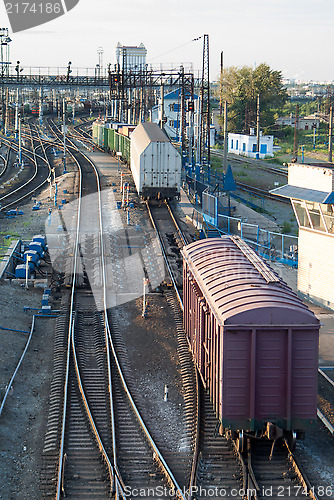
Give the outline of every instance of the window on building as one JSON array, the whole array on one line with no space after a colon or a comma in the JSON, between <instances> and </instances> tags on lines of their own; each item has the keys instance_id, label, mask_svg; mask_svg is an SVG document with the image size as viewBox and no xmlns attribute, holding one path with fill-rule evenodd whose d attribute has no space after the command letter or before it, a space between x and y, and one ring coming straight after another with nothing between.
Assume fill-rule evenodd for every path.
<instances>
[{"instance_id":1,"label":"window on building","mask_svg":"<svg viewBox=\"0 0 334 500\"><path fill-rule=\"evenodd\" d=\"M301 227L311 228L307 213L306 208L303 201L293 200L292 199L292 204L295 212L298 224Z\"/></svg>"},{"instance_id":2,"label":"window on building","mask_svg":"<svg viewBox=\"0 0 334 500\"><path fill-rule=\"evenodd\" d=\"M246 150L246 143L243 143L242 148L243 152L247 151Z\"/></svg>"},{"instance_id":3,"label":"window on building","mask_svg":"<svg viewBox=\"0 0 334 500\"><path fill-rule=\"evenodd\" d=\"M180 105L178 103L174 103L173 107L174 105L174 107L173 111L175 112L179 112L180 110Z\"/></svg>"},{"instance_id":4,"label":"window on building","mask_svg":"<svg viewBox=\"0 0 334 500\"><path fill-rule=\"evenodd\" d=\"M257 152L257 144L255 144L257 143L253 144L252 148L252 152L255 153Z\"/></svg>"},{"instance_id":5,"label":"window on building","mask_svg":"<svg viewBox=\"0 0 334 500\"><path fill-rule=\"evenodd\" d=\"M169 104L169 111L173 111L174 107L174 105L173 104Z\"/></svg>"},{"instance_id":6,"label":"window on building","mask_svg":"<svg viewBox=\"0 0 334 500\"><path fill-rule=\"evenodd\" d=\"M319 206L320 212L323 217L324 222L326 227L324 229L325 231L327 227L328 232L333 234L334 232L334 209L333 205L326 204L320 204Z\"/></svg>"},{"instance_id":7,"label":"window on building","mask_svg":"<svg viewBox=\"0 0 334 500\"><path fill-rule=\"evenodd\" d=\"M231 139L231 149L233 149L233 139Z\"/></svg>"},{"instance_id":8,"label":"window on building","mask_svg":"<svg viewBox=\"0 0 334 500\"><path fill-rule=\"evenodd\" d=\"M234 149L238 150L238 142L240 141L236 140L236 148Z\"/></svg>"},{"instance_id":9,"label":"window on building","mask_svg":"<svg viewBox=\"0 0 334 500\"><path fill-rule=\"evenodd\" d=\"M309 217L311 221L313 228L313 229L318 230L325 231L325 230L322 218L320 214L319 205L318 203L306 202L305 202L308 212Z\"/></svg>"}]
</instances>

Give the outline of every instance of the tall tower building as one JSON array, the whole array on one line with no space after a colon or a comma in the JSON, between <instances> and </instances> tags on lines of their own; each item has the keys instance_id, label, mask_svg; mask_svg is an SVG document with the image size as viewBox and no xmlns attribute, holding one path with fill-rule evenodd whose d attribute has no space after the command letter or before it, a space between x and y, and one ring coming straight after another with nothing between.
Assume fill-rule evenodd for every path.
<instances>
[{"instance_id":1,"label":"tall tower building","mask_svg":"<svg viewBox=\"0 0 334 500\"><path fill-rule=\"evenodd\" d=\"M116 48L116 59L120 69L123 70L124 68L124 72L136 72L140 71L144 69L146 64L146 58L147 50L141 42L139 46L127 46L123 45L119 42Z\"/></svg>"}]
</instances>

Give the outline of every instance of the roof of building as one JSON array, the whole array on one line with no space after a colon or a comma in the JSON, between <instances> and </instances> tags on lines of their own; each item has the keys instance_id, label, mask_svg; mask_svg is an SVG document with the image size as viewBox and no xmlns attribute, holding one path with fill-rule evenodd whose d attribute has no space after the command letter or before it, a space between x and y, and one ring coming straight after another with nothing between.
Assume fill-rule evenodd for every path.
<instances>
[{"instance_id":1,"label":"roof of building","mask_svg":"<svg viewBox=\"0 0 334 500\"><path fill-rule=\"evenodd\" d=\"M143 122L138 125L132 133L131 138L131 142L135 141L138 146L143 150L152 142L171 142L166 134L156 123L150 122Z\"/></svg>"},{"instance_id":2,"label":"roof of building","mask_svg":"<svg viewBox=\"0 0 334 500\"><path fill-rule=\"evenodd\" d=\"M181 97L181 88L179 88L175 90L164 95L164 99L180 99ZM190 97L190 95L187 91L184 98L189 99ZM198 99L198 96L195 94L193 94L193 98L194 100Z\"/></svg>"},{"instance_id":3,"label":"roof of building","mask_svg":"<svg viewBox=\"0 0 334 500\"><path fill-rule=\"evenodd\" d=\"M323 163L294 163L294 165L305 166L309 167L318 168L334 169L334 163L325 162Z\"/></svg>"},{"instance_id":4,"label":"roof of building","mask_svg":"<svg viewBox=\"0 0 334 500\"><path fill-rule=\"evenodd\" d=\"M290 185L290 184L273 189L269 193L286 198L302 200L324 204L330 204L334 203L334 192L327 192Z\"/></svg>"}]
</instances>

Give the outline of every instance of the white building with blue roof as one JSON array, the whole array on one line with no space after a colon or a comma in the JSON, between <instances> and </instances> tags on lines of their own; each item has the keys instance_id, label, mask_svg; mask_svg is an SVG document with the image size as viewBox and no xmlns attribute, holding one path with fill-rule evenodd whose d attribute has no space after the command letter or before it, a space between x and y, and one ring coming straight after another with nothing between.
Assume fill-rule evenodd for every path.
<instances>
[{"instance_id":1,"label":"white building with blue roof","mask_svg":"<svg viewBox=\"0 0 334 500\"><path fill-rule=\"evenodd\" d=\"M288 184L275 189L270 192L279 196L290 198L299 227L298 258L298 292L304 298L334 310L334 164L330 163L316 164L305 164L289 163L288 168Z\"/></svg>"},{"instance_id":2,"label":"white building with blue roof","mask_svg":"<svg viewBox=\"0 0 334 500\"><path fill-rule=\"evenodd\" d=\"M249 135L246 134L228 133L228 152L247 157L252 158L257 158L257 136L253 134ZM260 143L259 158L263 159L267 157L273 157L273 135L262 135L262 131L260 134Z\"/></svg>"},{"instance_id":3,"label":"white building with blue roof","mask_svg":"<svg viewBox=\"0 0 334 500\"><path fill-rule=\"evenodd\" d=\"M181 139L181 88L175 90L164 95L164 115L166 122L164 125L164 130L168 135L171 140L176 141L180 141ZM151 121L155 123L159 123L160 119L161 111L161 105L159 104L152 108ZM199 96L195 95L193 96L194 102L197 102ZM186 102L189 101L190 96L186 96ZM187 127L189 124L187 122ZM195 108L196 110L196 103Z\"/></svg>"}]
</instances>

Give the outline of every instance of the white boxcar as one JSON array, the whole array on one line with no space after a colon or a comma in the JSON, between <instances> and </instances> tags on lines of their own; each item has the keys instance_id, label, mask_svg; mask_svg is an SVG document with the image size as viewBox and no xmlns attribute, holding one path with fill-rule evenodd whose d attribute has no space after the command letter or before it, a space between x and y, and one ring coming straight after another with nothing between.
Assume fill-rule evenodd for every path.
<instances>
[{"instance_id":1,"label":"white boxcar","mask_svg":"<svg viewBox=\"0 0 334 500\"><path fill-rule=\"evenodd\" d=\"M144 198L172 198L179 195L181 180L181 157L179 153L172 144L166 134L161 130L157 124L150 122L140 123L131 134L131 170L138 194Z\"/></svg>"}]
</instances>

